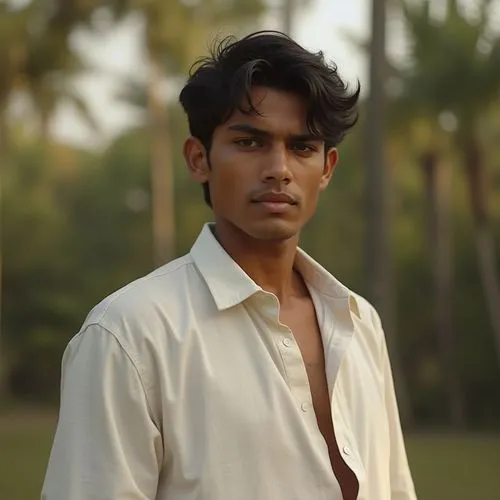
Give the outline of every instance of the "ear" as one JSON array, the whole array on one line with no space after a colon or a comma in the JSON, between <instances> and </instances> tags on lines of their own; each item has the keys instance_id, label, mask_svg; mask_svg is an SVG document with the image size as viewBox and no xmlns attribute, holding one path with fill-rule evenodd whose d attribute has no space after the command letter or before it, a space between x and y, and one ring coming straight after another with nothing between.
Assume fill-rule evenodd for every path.
<instances>
[{"instance_id":1,"label":"ear","mask_svg":"<svg viewBox=\"0 0 500 500\"><path fill-rule=\"evenodd\" d=\"M191 136L184 142L183 152L187 167L193 179L199 183L203 183L208 182L210 169L208 157L208 153L199 139Z\"/></svg>"},{"instance_id":2,"label":"ear","mask_svg":"<svg viewBox=\"0 0 500 500\"><path fill-rule=\"evenodd\" d=\"M332 147L326 153L325 157L325 161L320 184L320 190L324 190L328 186L331 179L339 158L338 151L336 148Z\"/></svg>"}]
</instances>

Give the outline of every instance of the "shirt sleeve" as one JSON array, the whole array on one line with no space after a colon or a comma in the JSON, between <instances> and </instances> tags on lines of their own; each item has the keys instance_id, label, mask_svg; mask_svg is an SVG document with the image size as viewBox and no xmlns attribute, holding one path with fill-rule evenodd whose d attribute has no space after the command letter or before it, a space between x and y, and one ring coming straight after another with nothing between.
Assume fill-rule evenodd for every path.
<instances>
[{"instance_id":1,"label":"shirt sleeve","mask_svg":"<svg viewBox=\"0 0 500 500\"><path fill-rule=\"evenodd\" d=\"M92 324L77 335L69 344L63 356L60 411L58 423L41 496L42 500L107 500L111 499L154 500L162 461L162 443L161 434L153 420L139 372L134 361L112 333L97 324Z\"/></svg>"},{"instance_id":2,"label":"shirt sleeve","mask_svg":"<svg viewBox=\"0 0 500 500\"><path fill-rule=\"evenodd\" d=\"M384 373L385 393L385 400L388 423L390 438L390 472L391 494L391 500L416 500L417 498L408 462L400 420L399 412L396 397L392 372L386 344L384 336L383 338L383 345L382 360Z\"/></svg>"}]
</instances>

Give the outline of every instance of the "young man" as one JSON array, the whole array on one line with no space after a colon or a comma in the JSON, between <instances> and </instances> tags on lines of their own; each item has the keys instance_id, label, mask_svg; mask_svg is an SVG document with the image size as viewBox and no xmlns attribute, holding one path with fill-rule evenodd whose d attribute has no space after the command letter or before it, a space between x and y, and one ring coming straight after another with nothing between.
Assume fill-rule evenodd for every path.
<instances>
[{"instance_id":1,"label":"young man","mask_svg":"<svg viewBox=\"0 0 500 500\"><path fill-rule=\"evenodd\" d=\"M60 416L42 496L46 500L412 500L416 498L405 452L385 340L377 313L366 301L346 288L297 247L301 229L314 213L320 192L327 188L338 160L337 145L354 122L359 90L351 94L333 67L280 33L260 32L238 41L227 40L196 66L179 98L188 116L191 134L184 146L185 160L193 178L202 185L215 222L204 227L189 254L166 265L108 297L91 312L77 336L68 344L63 360Z\"/></svg>"}]
</instances>

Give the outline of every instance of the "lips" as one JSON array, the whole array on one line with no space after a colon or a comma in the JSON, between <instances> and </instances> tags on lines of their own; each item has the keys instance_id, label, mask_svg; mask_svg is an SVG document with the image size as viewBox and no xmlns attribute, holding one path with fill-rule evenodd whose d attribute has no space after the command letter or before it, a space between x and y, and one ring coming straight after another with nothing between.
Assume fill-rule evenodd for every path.
<instances>
[{"instance_id":1,"label":"lips","mask_svg":"<svg viewBox=\"0 0 500 500\"><path fill-rule=\"evenodd\" d=\"M275 216L282 216L293 210L296 205L297 207L298 201L291 195L284 192L265 192L252 199L252 201L256 206L265 211L267 214Z\"/></svg>"},{"instance_id":2,"label":"lips","mask_svg":"<svg viewBox=\"0 0 500 500\"><path fill-rule=\"evenodd\" d=\"M259 203L266 203L287 204L293 205L297 204L297 202L294 197L293 197L287 193L281 192L268 192L260 195L254 198L253 201Z\"/></svg>"}]
</instances>

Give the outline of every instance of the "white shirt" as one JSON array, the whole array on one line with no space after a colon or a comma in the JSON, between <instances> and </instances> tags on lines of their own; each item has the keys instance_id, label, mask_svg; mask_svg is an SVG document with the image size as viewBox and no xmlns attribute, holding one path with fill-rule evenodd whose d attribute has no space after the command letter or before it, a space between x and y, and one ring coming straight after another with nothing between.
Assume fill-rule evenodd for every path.
<instances>
[{"instance_id":1,"label":"white shirt","mask_svg":"<svg viewBox=\"0 0 500 500\"><path fill-rule=\"evenodd\" d=\"M63 357L60 415L41 499L47 500L342 500L341 490L331 466L327 447L316 421L306 370L297 344L291 331L279 321L279 304L276 296L261 289L225 252L206 225L189 254L166 265L109 296L92 310L79 332L70 342ZM376 312L366 301L350 291L299 249L295 264L307 284L315 306L322 336L334 427L340 452L360 483L359 500L412 500L416 498L405 452L384 335Z\"/></svg>"}]
</instances>

